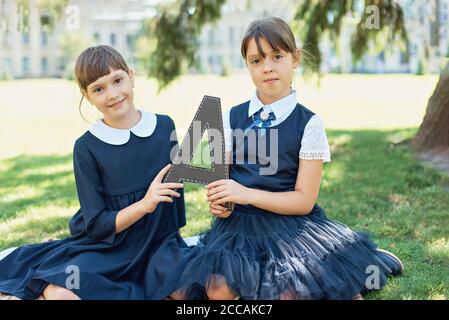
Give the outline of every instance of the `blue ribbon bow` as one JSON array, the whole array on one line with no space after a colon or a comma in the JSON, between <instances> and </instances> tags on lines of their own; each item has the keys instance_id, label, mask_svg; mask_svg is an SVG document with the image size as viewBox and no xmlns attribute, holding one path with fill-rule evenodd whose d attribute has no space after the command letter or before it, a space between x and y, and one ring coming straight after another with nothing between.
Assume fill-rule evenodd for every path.
<instances>
[{"instance_id":1,"label":"blue ribbon bow","mask_svg":"<svg viewBox=\"0 0 449 320\"><path fill-rule=\"evenodd\" d=\"M276 120L276 117L272 111L268 113L262 108L255 113L251 116L253 121L253 122L249 127L245 129L244 134L245 134L250 130L256 126L261 128L260 133L261 131L261 136L264 136L265 132L265 128L269 127L271 125L272 121Z\"/></svg>"}]
</instances>

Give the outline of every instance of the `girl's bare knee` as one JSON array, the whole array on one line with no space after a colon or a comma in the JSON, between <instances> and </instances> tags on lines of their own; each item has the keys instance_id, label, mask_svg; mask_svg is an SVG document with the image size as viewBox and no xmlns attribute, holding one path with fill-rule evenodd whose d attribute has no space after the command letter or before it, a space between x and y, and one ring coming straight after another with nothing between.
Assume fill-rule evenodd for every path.
<instances>
[{"instance_id":1,"label":"girl's bare knee","mask_svg":"<svg viewBox=\"0 0 449 320\"><path fill-rule=\"evenodd\" d=\"M208 283L206 291L209 300L233 300L237 297L228 286L224 277L220 275L212 275L209 280Z\"/></svg>"},{"instance_id":2,"label":"girl's bare knee","mask_svg":"<svg viewBox=\"0 0 449 320\"><path fill-rule=\"evenodd\" d=\"M231 292L229 288L225 285L217 288L209 288L209 290L207 290L207 295L210 301L211 300L234 300L237 296Z\"/></svg>"},{"instance_id":3,"label":"girl's bare knee","mask_svg":"<svg viewBox=\"0 0 449 320\"><path fill-rule=\"evenodd\" d=\"M61 287L51 284L49 284L46 288L43 293L44 298L47 300L81 300L76 294L69 290L65 288Z\"/></svg>"},{"instance_id":4,"label":"girl's bare knee","mask_svg":"<svg viewBox=\"0 0 449 320\"><path fill-rule=\"evenodd\" d=\"M185 300L186 298L185 294L180 290L178 290L174 292L167 297L169 301L170 300Z\"/></svg>"},{"instance_id":5,"label":"girl's bare knee","mask_svg":"<svg viewBox=\"0 0 449 320\"><path fill-rule=\"evenodd\" d=\"M282 300L301 300L300 298L295 292L291 291L285 291L281 293L279 299Z\"/></svg>"}]
</instances>

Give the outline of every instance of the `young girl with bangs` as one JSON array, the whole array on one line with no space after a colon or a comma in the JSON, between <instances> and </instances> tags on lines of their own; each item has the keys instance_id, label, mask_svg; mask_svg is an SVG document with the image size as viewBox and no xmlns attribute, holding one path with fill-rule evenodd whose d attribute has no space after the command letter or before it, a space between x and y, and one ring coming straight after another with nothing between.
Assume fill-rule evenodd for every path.
<instances>
[{"instance_id":1,"label":"young girl with bangs","mask_svg":"<svg viewBox=\"0 0 449 320\"><path fill-rule=\"evenodd\" d=\"M183 299L200 299L204 297L215 300L232 299L361 299L361 293L371 289L369 278L376 268L378 290L385 285L389 275L402 273L402 262L392 254L378 248L367 236L353 231L341 223L328 219L323 209L315 203L318 196L324 163L331 161L329 146L322 119L312 111L299 103L296 92L291 86L293 74L300 62L300 50L296 47L294 35L286 22L278 18L265 18L251 23L242 41L241 52L256 89L251 99L233 108L224 115L225 144L230 166L230 179L213 182L207 186L211 214L217 217L211 228L200 240L180 277L177 290L171 297ZM227 211L223 205L230 202L236 204L233 211Z\"/></svg>"},{"instance_id":2,"label":"young girl with bangs","mask_svg":"<svg viewBox=\"0 0 449 320\"><path fill-rule=\"evenodd\" d=\"M180 183L161 183L164 174L169 171L171 149L177 147L177 141L171 141L172 132L176 129L170 117L135 108L133 95L134 75L118 51L107 45L87 48L76 60L75 76L83 97L103 114L103 118L94 123L75 143L73 157L75 179L80 209L69 222L70 238L21 246L10 253L0 261L0 292L23 299L153 299L146 289L158 285L146 276L148 263L159 245L166 241L176 244L161 255L171 257L171 262L176 264L177 250L187 247L177 231L186 224L183 194ZM164 297L174 290L178 277L169 275L164 280L166 294L157 289L158 297Z\"/></svg>"}]
</instances>

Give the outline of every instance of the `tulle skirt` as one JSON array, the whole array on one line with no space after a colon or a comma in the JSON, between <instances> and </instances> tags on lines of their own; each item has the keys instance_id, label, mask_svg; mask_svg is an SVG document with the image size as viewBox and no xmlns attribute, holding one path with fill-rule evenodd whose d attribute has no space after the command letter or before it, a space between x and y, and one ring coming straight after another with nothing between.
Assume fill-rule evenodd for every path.
<instances>
[{"instance_id":1,"label":"tulle skirt","mask_svg":"<svg viewBox=\"0 0 449 320\"><path fill-rule=\"evenodd\" d=\"M200 243L192 250L190 259L185 265L178 284L179 291L183 293L187 299L203 299L209 288L211 275L216 279L225 279L227 285L234 294L244 299L272 300L287 296L294 299L351 299L360 292L366 291L367 284L379 288L384 286L391 271L380 257L369 235L355 232L339 222L329 220L322 209L317 204L308 216L289 216L274 214L247 212L238 208L226 219L217 219L207 233L200 239Z\"/></svg>"}]
</instances>

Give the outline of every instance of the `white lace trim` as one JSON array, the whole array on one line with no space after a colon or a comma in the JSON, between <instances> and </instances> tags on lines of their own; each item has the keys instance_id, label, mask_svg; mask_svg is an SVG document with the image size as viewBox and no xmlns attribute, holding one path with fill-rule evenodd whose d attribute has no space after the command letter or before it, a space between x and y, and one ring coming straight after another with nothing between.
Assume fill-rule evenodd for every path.
<instances>
[{"instance_id":1,"label":"white lace trim","mask_svg":"<svg viewBox=\"0 0 449 320\"><path fill-rule=\"evenodd\" d=\"M303 136L301 143L301 148L299 156L300 159L309 160L322 160L325 162L331 162L330 150L322 119L319 116L315 115L310 118L310 119L305 128Z\"/></svg>"},{"instance_id":2,"label":"white lace trim","mask_svg":"<svg viewBox=\"0 0 449 320\"><path fill-rule=\"evenodd\" d=\"M324 160L324 162L330 162L330 155L329 153L321 152L315 152L309 153L300 151L299 157L300 159L309 160Z\"/></svg>"}]
</instances>

